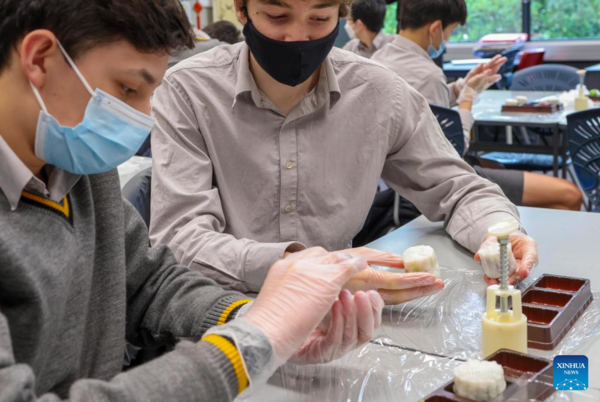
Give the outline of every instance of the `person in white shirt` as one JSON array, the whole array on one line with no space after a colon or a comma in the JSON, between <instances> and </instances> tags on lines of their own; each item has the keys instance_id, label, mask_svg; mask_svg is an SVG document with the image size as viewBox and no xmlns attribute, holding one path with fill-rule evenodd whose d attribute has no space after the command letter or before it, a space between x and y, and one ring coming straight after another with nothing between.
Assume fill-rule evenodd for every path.
<instances>
[{"instance_id":1,"label":"person in white shirt","mask_svg":"<svg viewBox=\"0 0 600 402\"><path fill-rule=\"evenodd\" d=\"M345 27L347 33L351 39L343 48L365 58L370 58L376 51L380 49L394 37L394 35L384 34L383 29L386 12L386 4L384 0L362 0L353 3L350 16L347 20Z\"/></svg>"},{"instance_id":2,"label":"person in white shirt","mask_svg":"<svg viewBox=\"0 0 600 402\"><path fill-rule=\"evenodd\" d=\"M499 79L498 70L507 60L498 56L487 64L481 65L469 73L466 78L449 85L442 69L433 62L443 52L452 33L459 25L465 25L467 18L467 7L464 0L404 0L401 6L401 21L402 31L372 57L373 60L392 70L423 95L430 104L450 108L458 105L464 132L466 149L468 149L470 134L474 121L471 109L479 94ZM582 202L582 194L574 184L566 180L533 173L513 170L487 169L475 167L478 174L499 185L507 197L516 205L571 210L580 210Z\"/></svg>"}]
</instances>

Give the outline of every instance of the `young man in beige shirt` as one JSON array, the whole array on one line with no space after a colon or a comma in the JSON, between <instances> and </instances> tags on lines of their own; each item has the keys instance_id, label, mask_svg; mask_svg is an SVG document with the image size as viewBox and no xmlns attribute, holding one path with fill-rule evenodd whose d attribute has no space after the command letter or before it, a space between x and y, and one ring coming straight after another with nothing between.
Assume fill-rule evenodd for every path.
<instances>
[{"instance_id":1,"label":"young man in beige shirt","mask_svg":"<svg viewBox=\"0 0 600 402\"><path fill-rule=\"evenodd\" d=\"M374 53L381 48L395 36L383 33L384 22L387 8L384 0L362 0L352 5L351 15L348 18L345 27L346 31L351 40L342 48L366 58L371 58Z\"/></svg>"},{"instance_id":2,"label":"young man in beige shirt","mask_svg":"<svg viewBox=\"0 0 600 402\"><path fill-rule=\"evenodd\" d=\"M425 99L391 71L368 60L332 47L339 30L339 17L346 15L351 1L290 1L240 0L234 2L247 42L215 49L188 60L170 70L154 97L153 110L158 123L152 135L154 160L152 202L151 239L154 244L168 244L182 263L207 274L226 286L245 291L259 291L270 263L287 254L315 244L330 250L348 249L368 214L380 177L413 203L431 220L444 221L448 233L463 246L476 253L490 225L504 218L518 218L518 212L497 186L479 177L458 156L444 136ZM401 274L372 275L382 271L367 270L365 276L356 278L353 289L377 289L388 303L393 304L440 290L444 284L431 277L418 278ZM520 266L512 281L526 277L537 262L536 241L518 231L511 240ZM401 256L384 256L383 260L375 250L351 249L347 253L365 255L372 264L402 267Z\"/></svg>"},{"instance_id":3,"label":"young man in beige shirt","mask_svg":"<svg viewBox=\"0 0 600 402\"><path fill-rule=\"evenodd\" d=\"M466 149L469 147L470 135L474 120L471 110L479 94L500 78L496 73L506 59L498 56L486 65L482 65L470 72L465 78L449 85L442 70L432 61L443 52L447 41L458 26L465 23L467 18L467 7L464 0L404 0L401 6L401 23L403 30L373 55L372 59L395 72L426 98L430 104L448 108L457 106L463 126ZM487 169L475 167L478 174L499 185L507 197L517 205L536 207L575 210L580 210L582 202L582 195L577 186L566 180L533 173L513 170Z\"/></svg>"}]
</instances>

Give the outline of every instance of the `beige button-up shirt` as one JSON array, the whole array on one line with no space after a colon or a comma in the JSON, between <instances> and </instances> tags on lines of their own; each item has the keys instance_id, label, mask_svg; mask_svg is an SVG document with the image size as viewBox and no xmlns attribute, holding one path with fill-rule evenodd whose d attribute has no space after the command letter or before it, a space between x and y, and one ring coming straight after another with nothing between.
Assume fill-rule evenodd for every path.
<instances>
[{"instance_id":1,"label":"beige button-up shirt","mask_svg":"<svg viewBox=\"0 0 600 402\"><path fill-rule=\"evenodd\" d=\"M432 221L445 221L447 231L459 243L473 251L477 250L492 222L509 217L518 218L518 212L497 186L477 176L468 164L461 160L443 134L425 99L395 74L380 65L345 51L334 49L322 65L319 83L288 116L283 115L257 87L249 68L249 50L245 43L217 48L184 61L169 71L152 100L157 124L152 134L153 163L151 238L153 244L168 244L182 263L213 277L226 286L258 292L270 267L293 242L335 250L347 248L363 225L372 203L380 177L419 208Z\"/></svg>"},{"instance_id":2,"label":"beige button-up shirt","mask_svg":"<svg viewBox=\"0 0 600 402\"><path fill-rule=\"evenodd\" d=\"M448 84L442 69L436 65L426 51L414 42L399 35L395 35L387 44L373 55L372 60L381 64L393 71L401 77L420 93L430 104L450 108L456 105L457 99L453 89L453 84ZM461 119L465 141L465 151L470 146L470 134L474 121L471 111L463 109L458 109Z\"/></svg>"},{"instance_id":3,"label":"beige button-up shirt","mask_svg":"<svg viewBox=\"0 0 600 402\"><path fill-rule=\"evenodd\" d=\"M380 31L373 41L370 48L366 46L357 38L351 40L344 45L343 49L354 53L360 56L367 58L371 58L375 52L382 48L384 45L393 39L395 35L390 35L386 34L382 31Z\"/></svg>"},{"instance_id":4,"label":"beige button-up shirt","mask_svg":"<svg viewBox=\"0 0 600 402\"><path fill-rule=\"evenodd\" d=\"M8 201L12 211L17 209L23 189L38 194L59 203L77 182L81 176L75 175L50 165L45 165L46 173L49 179L48 185L33 175L33 174L11 149L4 139L0 135L0 189L4 194Z\"/></svg>"}]
</instances>

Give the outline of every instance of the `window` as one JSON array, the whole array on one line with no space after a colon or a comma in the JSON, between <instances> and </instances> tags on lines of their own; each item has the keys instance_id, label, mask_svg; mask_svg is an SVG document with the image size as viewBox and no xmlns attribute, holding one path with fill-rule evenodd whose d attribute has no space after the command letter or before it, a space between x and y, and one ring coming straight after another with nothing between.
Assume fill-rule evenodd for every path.
<instances>
[{"instance_id":1,"label":"window","mask_svg":"<svg viewBox=\"0 0 600 402\"><path fill-rule=\"evenodd\" d=\"M521 0L466 0L468 11L468 20L465 26L457 28L451 38L451 42L473 42L477 41L482 37L488 34L499 33L517 33L522 32L522 11ZM557 0L560 1L575 1L573 0Z\"/></svg>"},{"instance_id":2,"label":"window","mask_svg":"<svg viewBox=\"0 0 600 402\"><path fill-rule=\"evenodd\" d=\"M537 41L544 40L587 39L600 39L600 0L533 0L531 6L531 40Z\"/></svg>"},{"instance_id":3,"label":"window","mask_svg":"<svg viewBox=\"0 0 600 402\"><path fill-rule=\"evenodd\" d=\"M466 0L469 13L467 24L463 27L459 27L451 38L451 42L476 42L484 35L492 33L511 33L524 32L529 33L531 41L583 39L600 39L600 0L533 0L529 1L515 0Z\"/></svg>"},{"instance_id":4,"label":"window","mask_svg":"<svg viewBox=\"0 0 600 402\"><path fill-rule=\"evenodd\" d=\"M398 23L397 14L398 4L399 3L395 2L387 6L387 11L384 23L384 27L383 29L385 33L389 34L393 34L397 33L397 29Z\"/></svg>"}]
</instances>

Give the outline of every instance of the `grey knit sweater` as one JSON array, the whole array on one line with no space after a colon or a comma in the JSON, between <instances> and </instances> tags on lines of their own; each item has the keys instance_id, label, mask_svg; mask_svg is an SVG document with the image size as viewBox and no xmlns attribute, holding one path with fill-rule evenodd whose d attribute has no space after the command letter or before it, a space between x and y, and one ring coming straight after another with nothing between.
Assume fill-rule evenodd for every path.
<instances>
[{"instance_id":1,"label":"grey knit sweater","mask_svg":"<svg viewBox=\"0 0 600 402\"><path fill-rule=\"evenodd\" d=\"M231 361L215 344L208 342L180 342L174 352L125 373L121 373L126 340L138 346L155 346L174 343L177 337L198 338L209 328L234 316L231 305L244 298L241 294L224 291L213 282L197 273L177 265L170 251L164 247L150 249L145 225L131 205L122 200L116 172L101 175L82 177L62 204L57 204L24 192L17 210L12 213L4 194L0 190L0 401L55 401L61 399L80 401L172 401L230 401L238 394L240 373L235 371Z\"/></svg>"}]
</instances>

